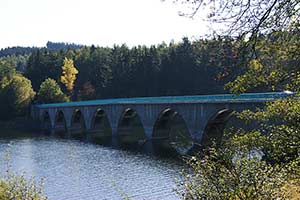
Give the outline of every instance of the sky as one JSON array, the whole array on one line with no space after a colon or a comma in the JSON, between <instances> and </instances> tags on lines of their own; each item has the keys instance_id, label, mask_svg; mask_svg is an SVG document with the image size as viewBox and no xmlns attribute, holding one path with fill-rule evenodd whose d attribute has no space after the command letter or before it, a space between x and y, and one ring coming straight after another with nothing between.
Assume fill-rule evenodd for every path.
<instances>
[{"instance_id":1,"label":"sky","mask_svg":"<svg viewBox=\"0 0 300 200\"><path fill-rule=\"evenodd\" d=\"M206 33L208 29L203 21L180 16L177 14L182 10L182 6L178 4L173 4L171 0L164 2L160 0L0 0L0 48L15 46L35 46L40 47L46 45L47 41L75 43L84 45L111 46L125 43L129 46L158 44L162 42L180 41L184 37L188 37L192 39L198 38Z\"/></svg>"}]
</instances>

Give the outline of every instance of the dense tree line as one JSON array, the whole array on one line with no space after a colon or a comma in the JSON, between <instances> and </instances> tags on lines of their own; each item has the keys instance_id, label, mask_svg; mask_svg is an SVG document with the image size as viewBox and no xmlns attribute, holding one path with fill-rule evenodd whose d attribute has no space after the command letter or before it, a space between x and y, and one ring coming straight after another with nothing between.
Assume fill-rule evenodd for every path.
<instances>
[{"instance_id":1,"label":"dense tree line","mask_svg":"<svg viewBox=\"0 0 300 200\"><path fill-rule=\"evenodd\" d=\"M192 42L185 38L179 43L163 44L148 47L144 46L138 46L130 48L125 45L117 46L109 48L91 46L75 50L71 49L67 50L53 51L46 49L40 49L33 52L29 58L24 74L31 80L34 90L37 91L41 83L47 78L51 78L59 82L62 71L61 67L65 57L72 59L79 72L75 84L72 100L81 100L99 98L131 97L146 96L187 95L224 93L224 83L232 78L232 72L241 60L238 54L238 48L233 40L229 38L220 38L209 40L203 40Z\"/></svg>"},{"instance_id":2,"label":"dense tree line","mask_svg":"<svg viewBox=\"0 0 300 200\"><path fill-rule=\"evenodd\" d=\"M73 50L82 48L84 46L82 45L81 45L73 43L56 42L54 42L48 41L46 44L46 48L49 50L64 50L73 49Z\"/></svg>"},{"instance_id":3,"label":"dense tree line","mask_svg":"<svg viewBox=\"0 0 300 200\"><path fill-rule=\"evenodd\" d=\"M145 46L137 46L130 48L125 45L116 45L112 48L106 47L85 46L79 49L71 48L65 48L58 50L56 47L51 49L45 48L38 48L33 50L30 55L11 55L0 58L1 65L0 70L2 74L1 81L2 85L10 83L14 84L14 80L18 81L21 77L30 80L30 82L23 81L25 87L36 92L36 96L33 102L42 103L58 102L70 100L74 101L103 98L179 95L191 95L225 93L224 84L233 78L243 59L239 54L239 46L232 38L219 38L195 41L191 42L188 38L183 38L182 42L176 43L154 45L149 47ZM29 92L28 100L32 100L34 95ZM3 85L1 90L1 94L5 94ZM16 112L12 111L12 116L21 112ZM59 42L58 46L62 45L66 47L69 44L60 44ZM6 101L3 95L1 101ZM48 46L55 45L49 42ZM65 65L69 62L69 68Z\"/></svg>"},{"instance_id":4,"label":"dense tree line","mask_svg":"<svg viewBox=\"0 0 300 200\"><path fill-rule=\"evenodd\" d=\"M15 47L9 47L0 49L0 57L15 56L24 56L29 55L34 51L42 48L34 47L23 47L17 46ZM46 47L42 47L44 48L55 51L73 49L73 50L83 48L85 46L73 43L55 42L48 41L46 44Z\"/></svg>"},{"instance_id":5,"label":"dense tree line","mask_svg":"<svg viewBox=\"0 0 300 200\"><path fill-rule=\"evenodd\" d=\"M0 61L4 61L9 63L9 65L14 66L16 70L17 71L21 73L24 72L27 65L28 57L29 59L30 54L26 55L17 55L19 56L13 55L2 57L0 57Z\"/></svg>"},{"instance_id":6,"label":"dense tree line","mask_svg":"<svg viewBox=\"0 0 300 200\"><path fill-rule=\"evenodd\" d=\"M27 55L31 53L33 51L37 49L37 47L6 47L8 48L4 48L0 50L0 57L11 56Z\"/></svg>"}]
</instances>

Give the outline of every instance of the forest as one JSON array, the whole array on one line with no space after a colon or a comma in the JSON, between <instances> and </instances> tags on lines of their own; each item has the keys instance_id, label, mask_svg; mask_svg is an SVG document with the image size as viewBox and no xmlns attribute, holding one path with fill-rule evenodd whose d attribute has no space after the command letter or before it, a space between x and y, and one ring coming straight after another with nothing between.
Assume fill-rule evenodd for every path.
<instances>
[{"instance_id":1,"label":"forest","mask_svg":"<svg viewBox=\"0 0 300 200\"><path fill-rule=\"evenodd\" d=\"M290 90L294 95L288 98L273 100L261 108L234 113L234 117L248 124L255 123L255 127L241 127L234 125L224 130L220 142L212 141L210 146L203 148L195 154L183 158L189 168L182 171L183 179L178 182L176 191L183 200L200 199L236 199L240 200L257 199L299 199L300 189L300 88L300 0L215 0L174 0L182 5L188 5L193 8L191 13L183 13L182 15L193 17L204 9L209 10L208 19L214 23L222 23L222 27L228 30L214 30L218 36L192 41L184 37L181 42L176 43L129 47L124 44L111 47L81 46L64 44L51 44L49 48L8 48L0 51L0 120L26 115L30 104L122 97L179 95L194 95L224 93L260 92Z\"/></svg>"},{"instance_id":2,"label":"forest","mask_svg":"<svg viewBox=\"0 0 300 200\"><path fill-rule=\"evenodd\" d=\"M26 104L30 101L17 100L16 95L12 95L12 100L7 98L9 91L10 80L13 80L16 75L25 81L19 81L29 90L27 94L31 103L46 103L69 100L75 101L95 99L127 97L136 97L182 95L196 95L225 93L224 84L233 79L237 72L242 70L241 64L243 61L243 57L239 52L238 43L230 38L222 38L206 39L195 41L191 41L187 38L183 38L181 42L175 43L154 45L149 47L145 46L135 46L130 48L124 44L115 46L111 48L107 47L85 46L61 43L54 43L48 42L46 48L31 48L30 51L25 47L23 52L18 48L10 48L10 54L7 56L8 48L0 51L4 56L0 57L1 90L0 97L2 102L6 102L6 104L18 104L19 101ZM62 73L62 68L65 58L71 59L74 63L74 67L78 70L72 91L68 91L64 84L60 80ZM60 93L64 93L67 97L59 98L53 94L48 96L53 96L52 100L38 98L46 95L38 95L41 84L47 79L52 79L52 86ZM10 117L25 113L17 107L25 107L21 105L12 105L4 109L11 109L6 113L11 113Z\"/></svg>"}]
</instances>

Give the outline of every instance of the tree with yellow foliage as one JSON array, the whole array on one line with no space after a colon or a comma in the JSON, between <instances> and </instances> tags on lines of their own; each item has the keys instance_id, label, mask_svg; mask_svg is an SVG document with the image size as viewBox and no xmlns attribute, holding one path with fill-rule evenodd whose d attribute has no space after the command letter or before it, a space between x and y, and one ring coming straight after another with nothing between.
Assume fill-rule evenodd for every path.
<instances>
[{"instance_id":1,"label":"tree with yellow foliage","mask_svg":"<svg viewBox=\"0 0 300 200\"><path fill-rule=\"evenodd\" d=\"M65 58L64 61L64 65L62 67L62 71L61 82L64 84L68 91L71 96L74 87L74 83L76 79L76 75L78 74L78 71L74 65L74 63L72 59Z\"/></svg>"}]
</instances>

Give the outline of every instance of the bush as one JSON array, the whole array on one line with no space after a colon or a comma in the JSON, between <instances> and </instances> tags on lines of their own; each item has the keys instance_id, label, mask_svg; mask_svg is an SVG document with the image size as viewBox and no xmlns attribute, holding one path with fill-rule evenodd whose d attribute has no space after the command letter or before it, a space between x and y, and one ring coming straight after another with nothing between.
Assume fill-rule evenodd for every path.
<instances>
[{"instance_id":1,"label":"bush","mask_svg":"<svg viewBox=\"0 0 300 200\"><path fill-rule=\"evenodd\" d=\"M269 153L276 155L268 150L264 152L266 146L269 146L269 135L261 135L258 130L247 132L241 129L226 135L227 136L220 146L213 145L197 155L187 159L188 170L183 171L183 180L179 182L177 192L182 195L182 199L223 199L267 199L289 199L300 196L300 158L295 158L286 163L286 159L279 162L269 162ZM285 152L284 148L281 152Z\"/></svg>"},{"instance_id":2,"label":"bush","mask_svg":"<svg viewBox=\"0 0 300 200\"><path fill-rule=\"evenodd\" d=\"M287 182L286 170L277 166L274 167L256 157L249 157L245 155L239 155L233 156L232 152L228 152L215 148L210 148L208 153L203 157L193 157L187 161L190 171L184 171L184 180L179 183L179 189L182 199L218 199L222 200L231 199L280 199L285 197L282 192L282 188Z\"/></svg>"},{"instance_id":3,"label":"bush","mask_svg":"<svg viewBox=\"0 0 300 200\"><path fill-rule=\"evenodd\" d=\"M24 175L19 176L17 175L10 174L4 179L0 180L0 199L3 200L45 200L48 198L43 195L43 190L42 183L36 183L33 179L31 180L27 180Z\"/></svg>"},{"instance_id":4,"label":"bush","mask_svg":"<svg viewBox=\"0 0 300 200\"><path fill-rule=\"evenodd\" d=\"M36 182L34 178L29 178L31 179L26 178L26 174L24 172L21 176L17 174L12 171L10 153L11 150L9 146L4 155L2 163L3 163L5 167L4 166L5 173L0 175L0 200L47 200L47 198L43 193L43 180L39 181L41 182Z\"/></svg>"}]
</instances>

